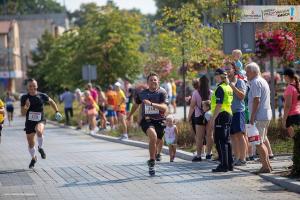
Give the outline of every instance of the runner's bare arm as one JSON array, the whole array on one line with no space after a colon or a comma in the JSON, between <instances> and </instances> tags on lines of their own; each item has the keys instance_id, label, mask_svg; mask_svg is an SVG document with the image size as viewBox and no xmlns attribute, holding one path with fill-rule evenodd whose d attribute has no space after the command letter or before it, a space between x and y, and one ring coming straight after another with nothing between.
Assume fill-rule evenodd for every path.
<instances>
[{"instance_id":1,"label":"runner's bare arm","mask_svg":"<svg viewBox=\"0 0 300 200\"><path fill-rule=\"evenodd\" d=\"M30 106L29 98L28 100L27 98L25 105L21 107L21 115L24 116L25 116Z\"/></svg>"},{"instance_id":2,"label":"runner's bare arm","mask_svg":"<svg viewBox=\"0 0 300 200\"><path fill-rule=\"evenodd\" d=\"M5 112L4 108L2 108L4 107L0 108L0 114L4 114Z\"/></svg>"},{"instance_id":3,"label":"runner's bare arm","mask_svg":"<svg viewBox=\"0 0 300 200\"><path fill-rule=\"evenodd\" d=\"M188 121L191 121L192 117L192 115L194 111L196 104L197 103L193 100L191 100L189 111L188 116Z\"/></svg>"},{"instance_id":4,"label":"runner's bare arm","mask_svg":"<svg viewBox=\"0 0 300 200\"><path fill-rule=\"evenodd\" d=\"M55 112L58 112L58 108L56 103L55 102L55 101L50 98L49 99L49 103Z\"/></svg>"},{"instance_id":5,"label":"runner's bare arm","mask_svg":"<svg viewBox=\"0 0 300 200\"><path fill-rule=\"evenodd\" d=\"M252 108L252 112L250 114L250 124L252 124L253 126L255 119L256 113L257 113L260 101L260 98L258 97L254 97L253 102Z\"/></svg>"},{"instance_id":6,"label":"runner's bare arm","mask_svg":"<svg viewBox=\"0 0 300 200\"><path fill-rule=\"evenodd\" d=\"M287 117L288 117L288 114L292 104L292 96L290 95L288 95L283 98L285 98L284 107L284 112L283 119L284 125L285 125Z\"/></svg>"}]
</instances>

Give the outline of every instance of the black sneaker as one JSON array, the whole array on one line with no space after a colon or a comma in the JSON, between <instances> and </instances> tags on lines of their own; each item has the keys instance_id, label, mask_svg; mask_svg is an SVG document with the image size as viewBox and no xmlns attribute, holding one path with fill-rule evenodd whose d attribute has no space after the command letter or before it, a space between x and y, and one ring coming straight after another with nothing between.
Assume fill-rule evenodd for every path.
<instances>
[{"instance_id":1,"label":"black sneaker","mask_svg":"<svg viewBox=\"0 0 300 200\"><path fill-rule=\"evenodd\" d=\"M218 166L217 168L213 169L212 170L213 173L222 172L228 172L228 169L226 169L222 167Z\"/></svg>"},{"instance_id":2,"label":"black sneaker","mask_svg":"<svg viewBox=\"0 0 300 200\"><path fill-rule=\"evenodd\" d=\"M44 148L38 148L38 150L41 155L42 159L46 159L46 155L43 149Z\"/></svg>"},{"instance_id":3,"label":"black sneaker","mask_svg":"<svg viewBox=\"0 0 300 200\"><path fill-rule=\"evenodd\" d=\"M155 160L148 160L147 162L149 169L149 174L150 176L154 176L155 174Z\"/></svg>"},{"instance_id":4,"label":"black sneaker","mask_svg":"<svg viewBox=\"0 0 300 200\"><path fill-rule=\"evenodd\" d=\"M269 159L272 160L274 159L274 155L269 155Z\"/></svg>"},{"instance_id":5,"label":"black sneaker","mask_svg":"<svg viewBox=\"0 0 300 200\"><path fill-rule=\"evenodd\" d=\"M254 161L254 159L255 161L254 156L249 156L249 160L252 161Z\"/></svg>"},{"instance_id":6,"label":"black sneaker","mask_svg":"<svg viewBox=\"0 0 300 200\"><path fill-rule=\"evenodd\" d=\"M201 155L200 157L196 156L192 159L192 162L201 162L202 160Z\"/></svg>"},{"instance_id":7,"label":"black sneaker","mask_svg":"<svg viewBox=\"0 0 300 200\"><path fill-rule=\"evenodd\" d=\"M206 160L211 160L212 158L212 154L208 155L206 155Z\"/></svg>"},{"instance_id":8,"label":"black sneaker","mask_svg":"<svg viewBox=\"0 0 300 200\"><path fill-rule=\"evenodd\" d=\"M35 163L37 162L37 158L33 159L32 159L29 165L30 170L31 169L34 168Z\"/></svg>"},{"instance_id":9,"label":"black sneaker","mask_svg":"<svg viewBox=\"0 0 300 200\"><path fill-rule=\"evenodd\" d=\"M156 154L156 161L161 161L161 154Z\"/></svg>"}]
</instances>

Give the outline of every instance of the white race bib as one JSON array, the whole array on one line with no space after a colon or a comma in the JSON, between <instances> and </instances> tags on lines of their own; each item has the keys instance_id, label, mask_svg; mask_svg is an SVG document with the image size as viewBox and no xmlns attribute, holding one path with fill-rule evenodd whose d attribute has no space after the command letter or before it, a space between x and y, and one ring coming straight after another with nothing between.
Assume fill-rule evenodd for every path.
<instances>
[{"instance_id":1,"label":"white race bib","mask_svg":"<svg viewBox=\"0 0 300 200\"><path fill-rule=\"evenodd\" d=\"M6 105L10 105L8 106L13 105L13 102L12 101L8 101L7 100Z\"/></svg>"},{"instance_id":2,"label":"white race bib","mask_svg":"<svg viewBox=\"0 0 300 200\"><path fill-rule=\"evenodd\" d=\"M42 117L42 113L40 112L34 112L30 111L28 116L28 120L33 121L41 121Z\"/></svg>"},{"instance_id":3,"label":"white race bib","mask_svg":"<svg viewBox=\"0 0 300 200\"><path fill-rule=\"evenodd\" d=\"M150 115L154 115L159 114L159 110L150 105L145 105L145 114Z\"/></svg>"}]
</instances>

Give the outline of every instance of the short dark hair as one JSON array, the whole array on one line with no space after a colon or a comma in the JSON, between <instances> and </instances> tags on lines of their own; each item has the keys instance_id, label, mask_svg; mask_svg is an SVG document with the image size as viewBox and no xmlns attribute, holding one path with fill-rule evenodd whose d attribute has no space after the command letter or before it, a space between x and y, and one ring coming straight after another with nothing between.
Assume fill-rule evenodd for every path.
<instances>
[{"instance_id":1,"label":"short dark hair","mask_svg":"<svg viewBox=\"0 0 300 200\"><path fill-rule=\"evenodd\" d=\"M69 91L69 88L67 87L65 87L65 91Z\"/></svg>"},{"instance_id":2,"label":"short dark hair","mask_svg":"<svg viewBox=\"0 0 300 200\"><path fill-rule=\"evenodd\" d=\"M30 82L34 82L35 80L35 82L37 81L33 78L29 78L27 79L27 83Z\"/></svg>"},{"instance_id":3,"label":"short dark hair","mask_svg":"<svg viewBox=\"0 0 300 200\"><path fill-rule=\"evenodd\" d=\"M151 78L149 77L155 76L159 78L158 74L154 72L150 72L147 77L147 81Z\"/></svg>"}]
</instances>

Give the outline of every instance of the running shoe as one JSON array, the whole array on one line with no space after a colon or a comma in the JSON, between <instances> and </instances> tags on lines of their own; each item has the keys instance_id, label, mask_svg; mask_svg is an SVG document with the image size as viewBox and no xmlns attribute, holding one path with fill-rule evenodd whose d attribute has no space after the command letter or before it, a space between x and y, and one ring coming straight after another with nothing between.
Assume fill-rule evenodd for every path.
<instances>
[{"instance_id":1,"label":"running shoe","mask_svg":"<svg viewBox=\"0 0 300 200\"><path fill-rule=\"evenodd\" d=\"M272 160L274 159L274 155L269 155L269 159Z\"/></svg>"},{"instance_id":2,"label":"running shoe","mask_svg":"<svg viewBox=\"0 0 300 200\"><path fill-rule=\"evenodd\" d=\"M234 166L245 166L246 165L246 161L238 160L235 162L234 161Z\"/></svg>"},{"instance_id":3,"label":"running shoe","mask_svg":"<svg viewBox=\"0 0 300 200\"><path fill-rule=\"evenodd\" d=\"M156 154L156 161L161 161L161 154Z\"/></svg>"},{"instance_id":4,"label":"running shoe","mask_svg":"<svg viewBox=\"0 0 300 200\"><path fill-rule=\"evenodd\" d=\"M155 174L155 160L150 160L152 159L148 160L147 162L149 169L149 174L150 176L154 176Z\"/></svg>"},{"instance_id":5,"label":"running shoe","mask_svg":"<svg viewBox=\"0 0 300 200\"><path fill-rule=\"evenodd\" d=\"M37 158L36 157L32 159L29 165L30 170L31 169L34 168L35 163L37 162Z\"/></svg>"},{"instance_id":6,"label":"running shoe","mask_svg":"<svg viewBox=\"0 0 300 200\"><path fill-rule=\"evenodd\" d=\"M43 149L44 148L38 148L38 150L41 155L42 159L46 159L46 155Z\"/></svg>"},{"instance_id":7,"label":"running shoe","mask_svg":"<svg viewBox=\"0 0 300 200\"><path fill-rule=\"evenodd\" d=\"M127 135L124 134L118 139L123 140L128 140L128 135L126 134Z\"/></svg>"},{"instance_id":8,"label":"running shoe","mask_svg":"<svg viewBox=\"0 0 300 200\"><path fill-rule=\"evenodd\" d=\"M228 172L228 169L226 169L220 166L220 165L218 166L216 167L218 168L212 169L213 174L214 173L221 172Z\"/></svg>"},{"instance_id":9,"label":"running shoe","mask_svg":"<svg viewBox=\"0 0 300 200\"><path fill-rule=\"evenodd\" d=\"M197 157L199 156L195 156L192 160L192 162L201 162L202 160L201 156Z\"/></svg>"},{"instance_id":10,"label":"running shoe","mask_svg":"<svg viewBox=\"0 0 300 200\"><path fill-rule=\"evenodd\" d=\"M206 156L206 160L211 160L212 158L212 154L207 154Z\"/></svg>"}]
</instances>

